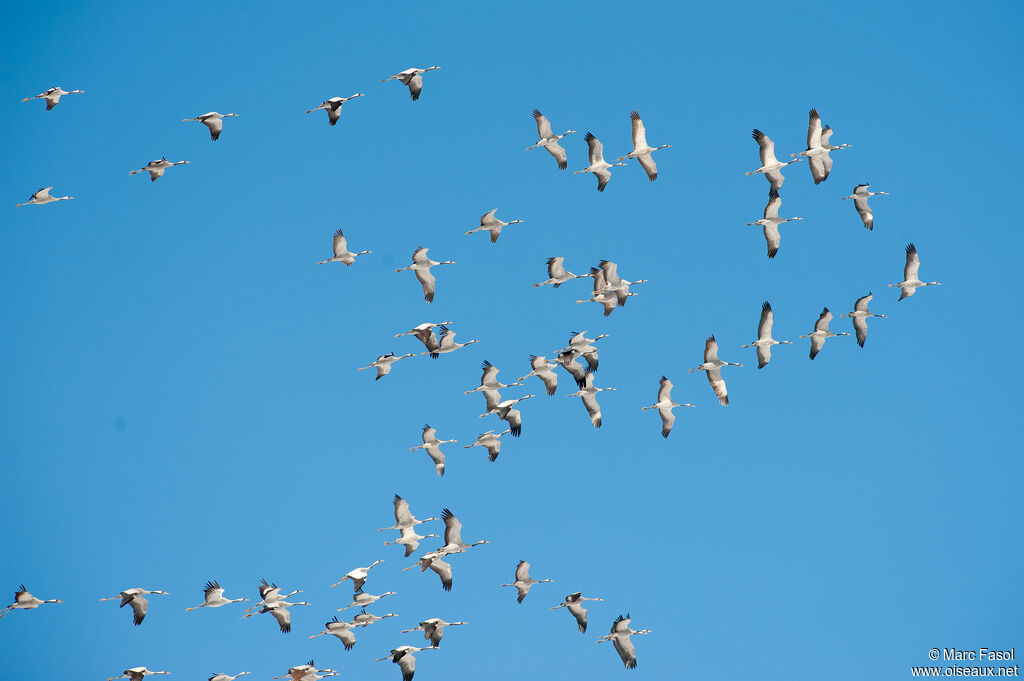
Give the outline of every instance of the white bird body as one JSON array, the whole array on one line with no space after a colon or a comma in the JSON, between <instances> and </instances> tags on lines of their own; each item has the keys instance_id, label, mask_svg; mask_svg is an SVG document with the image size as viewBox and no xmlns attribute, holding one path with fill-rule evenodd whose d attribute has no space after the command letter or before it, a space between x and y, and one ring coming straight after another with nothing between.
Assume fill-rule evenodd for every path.
<instances>
[{"instance_id":1,"label":"white bird body","mask_svg":"<svg viewBox=\"0 0 1024 681\"><path fill-rule=\"evenodd\" d=\"M797 217L782 219L778 214L782 201L777 191L773 188L769 194L770 199L764 210L763 218L751 223L747 223L747 226L759 225L763 227L763 233L766 240L768 258L773 259L779 250L781 243L781 236L777 226L785 222L802 220L805 218Z\"/></svg>"},{"instance_id":2,"label":"white bird body","mask_svg":"<svg viewBox=\"0 0 1024 681\"><path fill-rule=\"evenodd\" d=\"M224 590L216 580L209 580L204 587L204 602L197 606L186 608L186 612L203 607L220 607L229 604L239 602L248 601L248 598L228 599L224 597Z\"/></svg>"},{"instance_id":3,"label":"white bird body","mask_svg":"<svg viewBox=\"0 0 1024 681\"><path fill-rule=\"evenodd\" d=\"M852 200L865 228L869 230L873 230L873 214L868 202L869 197L880 195L889 195L888 192L873 192L869 191L870 184L862 184L855 187L851 196L841 197L841 200Z\"/></svg>"},{"instance_id":4,"label":"white bird body","mask_svg":"<svg viewBox=\"0 0 1024 681\"><path fill-rule=\"evenodd\" d=\"M46 110L50 112L59 102L61 97L70 94L80 94L86 92L82 90L64 91L60 86L52 87L37 95L25 98L20 101L24 102L41 98L46 100Z\"/></svg>"},{"instance_id":5,"label":"white bird body","mask_svg":"<svg viewBox=\"0 0 1024 681\"><path fill-rule=\"evenodd\" d=\"M851 312L841 314L841 318L851 317L859 347L863 347L866 341L867 331L867 318L871 317L880 318L887 318L887 315L872 313L868 307L873 295L870 291L869 294L858 299L855 303L854 310Z\"/></svg>"},{"instance_id":6,"label":"white bird body","mask_svg":"<svg viewBox=\"0 0 1024 681\"><path fill-rule=\"evenodd\" d=\"M62 600L56 599L42 600L32 595L23 584L22 584L15 593L14 602L5 608L0 612L0 618L9 612L17 609L26 610L34 609L43 604L63 603Z\"/></svg>"},{"instance_id":7,"label":"white bird body","mask_svg":"<svg viewBox=\"0 0 1024 681\"><path fill-rule=\"evenodd\" d=\"M847 332L834 333L829 328L829 324L833 317L832 313L825 307L816 322L812 333L807 335L801 335L800 338L811 338L810 360L813 360L824 346L825 342L828 338L839 336L849 336Z\"/></svg>"},{"instance_id":8,"label":"white bird body","mask_svg":"<svg viewBox=\"0 0 1024 681\"><path fill-rule=\"evenodd\" d=\"M567 346L560 351L560 353L568 350L572 351L575 355L582 356L587 363L589 372L596 372L599 365L598 349L593 344L600 340L609 336L609 334L601 334L594 338L585 338L586 331L582 332L575 332L571 337Z\"/></svg>"},{"instance_id":9,"label":"white bird body","mask_svg":"<svg viewBox=\"0 0 1024 681\"><path fill-rule=\"evenodd\" d=\"M424 69L414 68L410 68L380 81L385 82L394 79L400 80L402 84L408 86L412 100L414 101L418 100L423 87L422 74L427 72L440 69L440 66L432 66Z\"/></svg>"},{"instance_id":10,"label":"white bird body","mask_svg":"<svg viewBox=\"0 0 1024 681\"><path fill-rule=\"evenodd\" d=\"M916 249L915 244L911 243L906 246L906 262L904 272L904 280L896 284L888 284L889 287L901 287L901 294L899 301L914 295L917 288L925 286L942 285L938 282L925 282L919 279L918 274L920 263L919 257Z\"/></svg>"},{"instance_id":11,"label":"white bird body","mask_svg":"<svg viewBox=\"0 0 1024 681\"><path fill-rule=\"evenodd\" d=\"M356 93L348 97L333 97L323 101L320 105L312 109L306 111L307 115L317 110L326 110L329 120L329 125L334 126L340 118L343 104L348 101L365 95L361 93Z\"/></svg>"},{"instance_id":12,"label":"white bird body","mask_svg":"<svg viewBox=\"0 0 1024 681\"><path fill-rule=\"evenodd\" d=\"M445 455L440 448L441 444L458 442L456 439L446 440L438 440L436 429L425 423L421 433L422 443L423 444L410 448L410 452L414 452L418 449L424 449L427 453L434 463L436 472L438 476L443 476L445 471L445 463L446 459Z\"/></svg>"},{"instance_id":13,"label":"white bird body","mask_svg":"<svg viewBox=\"0 0 1024 681\"><path fill-rule=\"evenodd\" d=\"M719 401L722 406L728 406L729 402L727 388L720 369L725 366L743 366L739 363L724 362L718 358L718 345L714 335L706 339L704 354L704 362L700 365L689 370L690 374L700 371L706 371L709 382Z\"/></svg>"},{"instance_id":14,"label":"white bird body","mask_svg":"<svg viewBox=\"0 0 1024 681\"><path fill-rule=\"evenodd\" d=\"M587 373L584 379L584 383L577 392L567 395L567 397L581 397L582 402L590 418L593 427L600 428L602 424L601 408L597 400L597 394L602 391L613 391L617 389L612 387L604 388L598 388L593 385L593 373Z\"/></svg>"},{"instance_id":15,"label":"white bird body","mask_svg":"<svg viewBox=\"0 0 1024 681\"><path fill-rule=\"evenodd\" d=\"M373 595L358 589L354 594L352 603L347 606L338 609L338 613L353 607L364 608L389 595L396 595L396 592L390 591L385 592L379 595ZM410 528L402 531L412 531Z\"/></svg>"},{"instance_id":16,"label":"white bird body","mask_svg":"<svg viewBox=\"0 0 1024 681\"><path fill-rule=\"evenodd\" d=\"M567 167L567 157L565 149L557 142L569 134L574 134L576 130L568 130L561 135L554 135L549 121L538 109L534 109L532 113L537 125L539 141L526 149L528 150L540 147L544 147L555 159L560 170L565 170Z\"/></svg>"},{"instance_id":17,"label":"white bird body","mask_svg":"<svg viewBox=\"0 0 1024 681\"><path fill-rule=\"evenodd\" d=\"M105 598L101 598L100 601L115 600L120 599L121 602L119 607L123 608L126 605L131 605L133 612L133 621L136 626L141 625L146 616L148 605L148 600L143 596L151 594L169 595L168 592L160 590L147 590L140 588L131 588L121 592L117 596Z\"/></svg>"},{"instance_id":18,"label":"white bird body","mask_svg":"<svg viewBox=\"0 0 1024 681\"><path fill-rule=\"evenodd\" d=\"M374 380L378 380L384 376L389 374L392 368L392 364L404 358L413 357L416 353L409 353L399 356L394 355L394 353L388 353L378 357L374 362L364 367L357 368L357 371L365 370L375 366L378 372Z\"/></svg>"},{"instance_id":19,"label":"white bird body","mask_svg":"<svg viewBox=\"0 0 1024 681\"><path fill-rule=\"evenodd\" d=\"M758 142L761 165L757 170L746 172L747 176L755 174L764 174L770 183L770 190L778 192L785 180L781 172L782 168L790 164L800 162L800 157L791 161L783 163L777 160L774 151L774 141L758 129L752 130L752 137Z\"/></svg>"},{"instance_id":20,"label":"white bird body","mask_svg":"<svg viewBox=\"0 0 1024 681\"><path fill-rule=\"evenodd\" d=\"M649 409L657 409L663 423L662 434L664 438L668 437L674 424L675 418L672 410L676 407L695 407L695 405L688 403L675 403L671 398L672 382L663 375L659 381L658 401L652 405L641 408L645 411Z\"/></svg>"},{"instance_id":21,"label":"white bird body","mask_svg":"<svg viewBox=\"0 0 1024 681\"><path fill-rule=\"evenodd\" d=\"M379 564L383 563L385 560L377 560L367 567L358 567L350 571L338 582L331 585L332 588L338 586L347 580L353 581L353 591L358 593L367 579L369 570Z\"/></svg>"},{"instance_id":22,"label":"white bird body","mask_svg":"<svg viewBox=\"0 0 1024 681\"><path fill-rule=\"evenodd\" d=\"M334 262L341 262L350 267L358 256L373 253L369 250L357 252L352 252L347 249L347 240L341 227L334 233L333 240L333 257L327 260L317 262L316 264L324 264Z\"/></svg>"},{"instance_id":23,"label":"white bird body","mask_svg":"<svg viewBox=\"0 0 1024 681\"><path fill-rule=\"evenodd\" d=\"M629 625L631 619L628 614L624 617L620 614L613 624L610 634L600 637L597 642L611 641L627 669L634 669L636 665L636 652L630 637L634 635L641 635L651 633L651 630L632 630Z\"/></svg>"},{"instance_id":24,"label":"white bird body","mask_svg":"<svg viewBox=\"0 0 1024 681\"><path fill-rule=\"evenodd\" d=\"M772 338L773 314L771 306L769 302L765 301L762 306L762 310L758 328L758 339L751 343L741 346L744 348L755 347L758 359L758 369L762 368L768 364L771 358L771 346L778 344L792 344L792 341L779 341Z\"/></svg>"},{"instance_id":25,"label":"white bird body","mask_svg":"<svg viewBox=\"0 0 1024 681\"><path fill-rule=\"evenodd\" d=\"M576 620L580 633L585 633L587 628L587 610L581 603L585 601L603 601L603 598L591 597L583 597L581 592L576 592L566 596L564 602L551 608L553 610L566 607Z\"/></svg>"},{"instance_id":26,"label":"white bird body","mask_svg":"<svg viewBox=\"0 0 1024 681\"><path fill-rule=\"evenodd\" d=\"M215 111L202 114L194 118L182 119L182 122L186 122L199 121L209 129L212 142L219 138L223 128L223 119L230 117L237 117L238 113L221 114Z\"/></svg>"},{"instance_id":27,"label":"white bird body","mask_svg":"<svg viewBox=\"0 0 1024 681\"><path fill-rule=\"evenodd\" d=\"M517 602L522 603L533 585L548 582L552 582L555 580L549 579L535 580L529 574L530 564L523 560L519 560L515 573L515 579L513 583L501 584L502 587L515 587L518 593Z\"/></svg>"},{"instance_id":28,"label":"white bird body","mask_svg":"<svg viewBox=\"0 0 1024 681\"><path fill-rule=\"evenodd\" d=\"M278 677L272 677L275 679L289 679L292 681L317 681L322 678L321 673L325 676L335 676L339 673L332 669L317 669L313 660L311 660L306 664L289 668L288 674Z\"/></svg>"},{"instance_id":29,"label":"white bird body","mask_svg":"<svg viewBox=\"0 0 1024 681\"><path fill-rule=\"evenodd\" d=\"M175 162L170 162L165 157L151 161L147 165L140 169L130 171L129 176L148 171L151 177L151 181L155 181L164 175L166 169L178 165L189 164L190 162L186 160Z\"/></svg>"},{"instance_id":30,"label":"white bird body","mask_svg":"<svg viewBox=\"0 0 1024 681\"><path fill-rule=\"evenodd\" d=\"M418 247L412 257L412 265L405 267L396 269L396 273L408 270L413 270L422 287L425 299L427 303L433 302L435 293L436 283L435 276L431 273L430 268L434 266L452 264L456 264L455 261L434 261L427 257L428 248Z\"/></svg>"},{"instance_id":31,"label":"white bird body","mask_svg":"<svg viewBox=\"0 0 1024 681\"><path fill-rule=\"evenodd\" d=\"M507 222L497 219L495 215L497 208L495 208L483 215L480 220L480 226L466 232L466 236L481 231L489 231L491 243L496 243L501 233L502 228L511 225L524 222L520 218Z\"/></svg>"},{"instance_id":32,"label":"white bird body","mask_svg":"<svg viewBox=\"0 0 1024 681\"><path fill-rule=\"evenodd\" d=\"M49 194L50 190L54 188L51 186L40 189L33 193L27 202L16 204L16 208L27 205L41 205L54 202L74 199L73 196L54 197Z\"/></svg>"},{"instance_id":33,"label":"white bird body","mask_svg":"<svg viewBox=\"0 0 1024 681\"><path fill-rule=\"evenodd\" d=\"M671 147L671 145L663 145L656 147L650 147L646 140L645 127L638 112L634 110L631 115L633 150L624 156L620 156L617 160L622 161L626 159L637 159L652 183L658 176L657 166L651 155L655 151Z\"/></svg>"},{"instance_id":34,"label":"white bird body","mask_svg":"<svg viewBox=\"0 0 1024 681\"><path fill-rule=\"evenodd\" d=\"M597 187L598 191L603 192L611 178L611 173L609 169L616 166L625 166L626 164L621 162L609 163L603 159L603 143L588 131L583 138L587 141L589 149L589 160L590 164L584 169L576 172L573 174L590 173L594 174L598 182Z\"/></svg>"}]
</instances>

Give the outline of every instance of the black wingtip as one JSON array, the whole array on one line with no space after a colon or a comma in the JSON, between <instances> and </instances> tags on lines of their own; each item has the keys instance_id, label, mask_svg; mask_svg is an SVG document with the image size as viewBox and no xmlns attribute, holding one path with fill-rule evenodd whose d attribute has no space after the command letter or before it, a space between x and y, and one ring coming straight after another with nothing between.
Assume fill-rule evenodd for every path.
<instances>
[{"instance_id":1,"label":"black wingtip","mask_svg":"<svg viewBox=\"0 0 1024 681\"><path fill-rule=\"evenodd\" d=\"M531 113L532 116L536 118L538 117L542 117L544 115L536 108L534 108Z\"/></svg>"}]
</instances>

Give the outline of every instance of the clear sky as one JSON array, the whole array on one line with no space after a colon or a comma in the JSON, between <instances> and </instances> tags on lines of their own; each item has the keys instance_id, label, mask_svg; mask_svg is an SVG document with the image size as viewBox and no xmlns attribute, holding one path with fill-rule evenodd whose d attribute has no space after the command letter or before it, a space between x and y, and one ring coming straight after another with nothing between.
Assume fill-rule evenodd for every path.
<instances>
[{"instance_id":1,"label":"clear sky","mask_svg":"<svg viewBox=\"0 0 1024 681\"><path fill-rule=\"evenodd\" d=\"M1021 372L1008 341L1020 338L1017 218L1022 12L1020 3L670 3L506 4L224 3L21 3L8 6L0 29L1 211L0 442L7 471L0 503L0 588L8 598L22 582L37 596L66 602L0 619L3 678L103 679L140 664L188 679L247 670L264 680L310 658L351 678L398 680L400 670L371 660L421 637L399 632L430 616L471 622L446 634L440 651L420 654L416 679L632 678L753 679L906 679L932 648L1023 648L1021 450L1015 427ZM604 428L593 429L564 372L551 399L536 379L504 395L540 394L522 405L523 431L492 464L481 449L461 449L497 422L473 393L485 359L510 380L528 372L527 354L549 354L582 329L611 336L599 343ZM781 252L770 262L758 227L769 185L743 173L758 166L755 126L775 139L780 159L802 149L811 106L852 149L835 154L832 177L814 187L804 162L787 169L781 215L807 218L784 226ZM450 507L464 523L464 539L493 542L454 559L455 589L444 594L435 575L406 572L400 548L384 546L396 491L424 518ZM372 609L401 615L360 631L353 651L328 638L308 640L351 596L351 587L327 588L350 569L383 558L366 590L399 592ZM305 593L288 636L266 615L239 622L240 605L188 613L209 578L251 599L261 576ZM533 289L556 254L576 273L609 258L626 278L651 280L608 319L586 298L589 281ZM635 162L616 170L604 194L584 174L588 129L613 158L630 150L629 111L641 111L661 170L652 185ZM423 350L401 332L423 321L446 321L474 346L445 357L405 359L382 381L357 370L381 354ZM876 293L867 347L833 338L813 363L805 339L821 309L844 313L867 291ZM732 406L719 407L703 375L687 376L712 332L722 348ZM437 269L437 299L427 306L412 272L395 273L418 245L459 264ZM621 612L632 613L640 666L629 673L599 636ZM759 372L751 349L763 299L775 307L775 338L792 340ZM534 106L570 135L566 173L535 143ZM135 586L160 590L142 627L102 598ZM906 242L920 251L923 279L944 282L897 304ZM673 380L680 408L674 432L663 441L653 403L662 373ZM418 443L424 421L450 439L447 476L438 479ZM581 636L568 613L547 609L575 590L606 599L590 608L590 631ZM867 232L845 196L862 181L892 196L874 198L875 230ZM354 250L373 249L353 266L317 265L341 226ZM464 232L495 206L500 217L526 221L505 230L497 244ZM507 583L519 558L530 561L539 584L520 606ZM430 67L419 102L386 77L410 66ZM127 172L159 157L190 160L155 183ZM237 112L215 144L201 124L180 121L207 111ZM306 108L360 91L336 127ZM18 102L53 85L85 90L46 113L42 101ZM76 200L14 209L39 186Z\"/></svg>"}]
</instances>

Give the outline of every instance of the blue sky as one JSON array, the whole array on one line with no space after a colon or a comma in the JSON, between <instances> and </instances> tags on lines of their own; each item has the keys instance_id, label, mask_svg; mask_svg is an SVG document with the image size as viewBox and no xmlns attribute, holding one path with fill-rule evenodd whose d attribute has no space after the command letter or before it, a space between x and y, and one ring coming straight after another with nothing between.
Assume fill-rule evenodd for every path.
<instances>
[{"instance_id":1,"label":"blue sky","mask_svg":"<svg viewBox=\"0 0 1024 681\"><path fill-rule=\"evenodd\" d=\"M66 603L0 619L0 647L9 676L106 678L138 664L190 679L246 669L266 679L310 658L352 677L398 679L399 670L371 660L420 637L399 632L430 616L472 623L446 633L440 652L421 655L416 678L618 677L625 673L611 647L594 643L620 611L654 634L637 638L640 678L905 679L932 647L1021 647L1021 461L1013 421L1020 372L1005 341L1022 333L1012 306L1021 234L1010 227L1016 186L1014 121L1022 107L1019 4L859 3L854 11L807 3L652 4L631 15L618 3L437 7L306 3L299 9L223 1L212 5L28 3L10 7L0 32L3 211L0 428L8 473L0 516L8 550L0 564L0 590L24 583L37 595ZM506 441L497 463L461 446L500 422L480 419L479 363L491 360L508 380L528 372L527 354L550 354L580 329L611 335L600 343L603 429L593 430L564 373L557 394L523 403L523 437ZM780 254L770 262L757 227L767 196L750 130L757 126L775 139L780 158L802 149L810 106L854 149L836 154L832 177L816 188L803 163L787 171L781 215L807 218L784 226ZM433 574L405 573L400 549L383 546L395 491L423 518L449 506L464 523L464 538L494 542L454 559L455 589L446 595ZM399 592L372 611L401 614L360 632L355 650L313 635L351 593L326 586L380 557L366 589ZM239 606L187 613L209 578L250 599L261 576L305 592L287 637L265 616L238 622ZM554 254L579 273L606 257L627 277L651 280L608 319L586 304L587 282L533 290ZM585 130L600 137L610 158L629 151L629 110L642 113L651 144L673 144L656 155L661 177L651 185L636 164L617 169L602 195L586 175ZM449 357L404 360L381 382L355 370L384 352L419 352L416 340L392 336L424 321L451 320L460 340L482 341ZM870 290L876 293L867 347L833 338L813 363L798 336L809 332L823 305L839 315ZM725 370L732 406L718 406L704 376L687 376L714 332L724 359L746 365ZM411 273L395 274L418 245L458 265L438 269L437 300L427 306ZM795 340L759 372L750 343L764 299L775 307L775 338ZM536 140L534 106L570 135L566 173L544 151L523 151ZM102 597L132 586L161 589L142 628ZM906 242L920 250L923 278L944 283L896 304ZM649 411L663 373L684 403L668 441ZM422 450L410 455L425 421L449 439L447 476L439 480ZM580 636L569 614L547 610L575 590L606 599L590 608L591 630ZM892 195L873 200L875 231L866 232L845 196L861 181ZM519 558L556 583L536 586L521 606L506 588ZM525 222L505 230L497 244L465 232L490 208ZM320 266L339 226L354 250L373 249L352 267ZM431 66L420 101L386 77L410 66ZM127 173L160 156L191 161L154 183ZM215 144L191 117L210 110L237 112ZM87 90L45 113L42 102L18 103L52 85ZM335 127L307 108L360 91ZM14 209L39 186L76 200ZM543 390L536 378L507 398Z\"/></svg>"}]
</instances>

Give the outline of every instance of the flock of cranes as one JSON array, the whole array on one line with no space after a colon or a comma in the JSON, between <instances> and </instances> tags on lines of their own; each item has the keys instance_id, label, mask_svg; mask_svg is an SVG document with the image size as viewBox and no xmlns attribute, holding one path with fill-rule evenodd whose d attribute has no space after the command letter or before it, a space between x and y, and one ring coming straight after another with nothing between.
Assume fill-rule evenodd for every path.
<instances>
[{"instance_id":1,"label":"flock of cranes","mask_svg":"<svg viewBox=\"0 0 1024 681\"><path fill-rule=\"evenodd\" d=\"M608 334L588 338L585 331L573 333L566 346L547 355L529 355L530 372L509 384L498 381L499 368L484 360L479 385L464 393L480 392L486 401L483 417L496 416L507 427L485 431L463 448L483 447L493 463L500 455L503 436L520 437L524 425L520 404L538 396L531 394L504 400L500 390L521 386L532 376L540 380L548 397L556 395L560 367L578 388L564 396L579 397L594 429L603 425L599 394L617 389L594 385L599 359L596 343ZM826 182L832 169L832 152L850 148L850 144L831 145L832 129L823 125L817 109L810 110L806 148L783 163L776 158L773 140L756 128L752 134L759 147L761 166L746 175L763 174L769 183L769 199L761 219L747 225L762 227L769 259L777 257L781 245L780 225L803 217L780 218L783 167L806 160L815 185ZM464 542L460 520L446 507L440 516L419 520L412 515L407 500L394 495L394 524L381 531L398 531L399 536L385 544L401 546L405 558L413 558L423 540L440 537L435 533L419 534L418 525L441 520L445 526L442 545L421 555L402 571L435 572L444 591L452 591L454 580L452 559L490 541ZM557 288L578 278L592 279L591 297L578 299L576 303L597 302L608 316L638 294L629 288L648 282L644 279L628 280L619 275L617 262L602 260L583 275L568 271L563 256L547 257L547 279L532 286ZM373 569L385 561L376 560L366 566L353 568L331 587L352 581L353 602L336 610L360 609L350 622L335 615L314 638L333 635L347 651L356 646L356 630L399 615L389 612L378 616L366 610L395 591L374 595L364 591ZM659 177L653 153L672 145L649 146L641 114L634 110L630 114L633 150L608 163L601 141L589 131L583 136L588 146L588 166L575 172L595 175L598 191L604 192L611 179L611 170L636 159L652 183ZM449 622L434 616L401 633L422 632L428 646L399 645L377 661L391 661L399 667L404 681L413 681L417 653L438 650L446 628L467 625L465 621ZM422 323L394 337L414 336L433 360L481 341L477 339L457 343L451 321ZM260 599L242 618L270 613L283 634L292 630L292 608L312 603L286 600L302 591L283 592L277 585L263 580L258 588ZM689 372L704 372L719 404L729 406L729 395L721 369L742 364L720 360L718 342L713 334L705 340L703 362ZM631 636L649 634L650 630L631 630L629 615L619 615L600 642L612 642L626 669L636 668L637 655ZM539 140L526 149L545 148L562 171L568 167L568 153L560 142L576 130L554 134L550 122L538 109L533 109ZM428 247L417 247L410 264L395 271L413 270L428 304L435 299L437 281L431 268L457 264L451 260L435 261L428 257ZM741 347L755 349L759 370L770 364L772 346L793 342L773 338L773 311L770 302L763 303L755 341ZM655 402L641 410L657 410L662 423L661 435L668 438L675 424L674 408L696 406L672 400L673 382L662 375ZM438 476L445 474L446 458L441 446L458 440L439 438L437 429L426 423L421 432L421 442L409 451L425 450ZM120 607L131 606L135 626L141 625L148 614L148 595L168 595L167 591L130 588L104 600L120 600ZM903 281L888 286L901 288L900 300L911 296L921 287L940 284L919 279L919 256L913 244L907 246ZM810 340L810 357L813 361L829 338L850 334L829 329L834 315L824 307L811 333L799 338ZM851 318L859 346L865 346L868 317L887 317L870 311L871 292L855 301L853 310L840 316ZM604 600L572 592L551 610L567 608L582 634L587 630L588 613L583 603ZM499 586L516 588L518 604L524 602L533 586L555 580L532 578L529 561L517 562L514 581ZM340 263L350 266L373 250L350 251L342 228L333 235L333 256L315 264ZM203 602L185 611L226 606L249 599L225 597L225 589L214 579L205 584ZM867 183L856 186L850 197L865 228L873 229L873 215L867 200L887 192L871 192ZM423 74L441 67L407 69L381 81L400 80L415 101L422 95ZM481 216L479 226L465 233L487 232L493 245L504 228L524 220L502 221L494 208ZM312 661L289 668L283 679L311 681L340 673L330 668L320 669ZM29 610L63 601L37 599L22 585L0 617L14 610ZM325 109L331 127L339 122L344 103L367 95L358 92L348 97L331 97L306 113ZM204 124L215 142L223 131L224 120L239 114L211 112L182 120ZM389 351L358 371L376 368L376 381L388 375L397 361L416 356L413 352L397 355ZM153 182L163 176L167 169L190 161L168 161L166 156L128 174L148 172ZM83 93L55 87L26 100L43 98L51 111L64 95ZM48 186L17 206L46 204L75 198L51 196ZM111 679L142 680L145 676L169 674L136 666ZM214 674L209 681L231 681L250 672L233 675Z\"/></svg>"}]
</instances>

